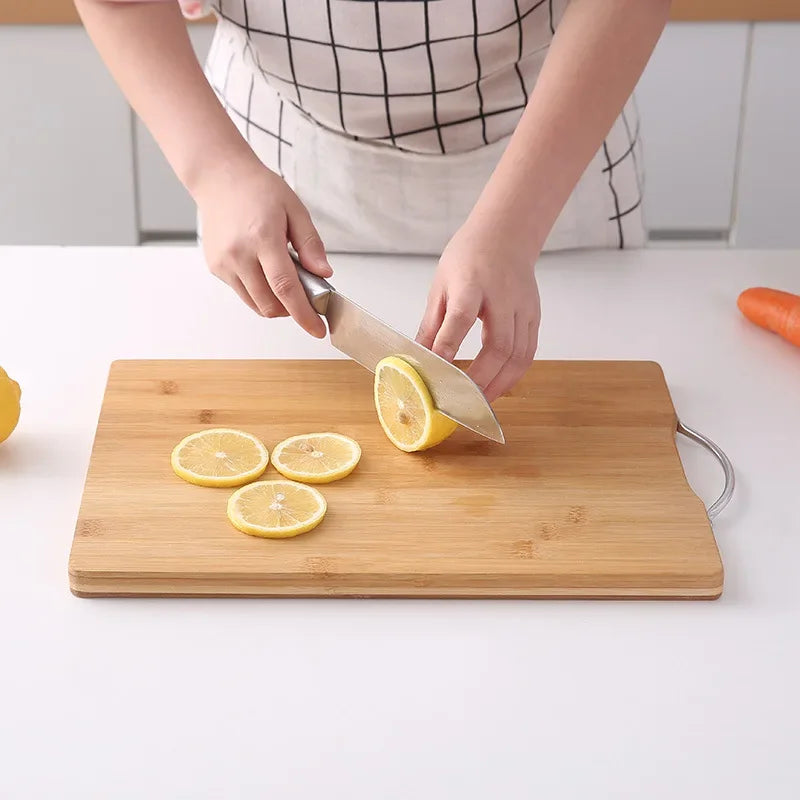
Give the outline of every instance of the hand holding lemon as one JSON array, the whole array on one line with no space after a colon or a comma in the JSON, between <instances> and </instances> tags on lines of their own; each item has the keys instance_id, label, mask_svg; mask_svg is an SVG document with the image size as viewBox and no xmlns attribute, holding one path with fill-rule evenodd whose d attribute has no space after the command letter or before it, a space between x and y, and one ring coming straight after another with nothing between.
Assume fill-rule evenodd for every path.
<instances>
[{"instance_id":1,"label":"hand holding lemon","mask_svg":"<svg viewBox=\"0 0 800 800\"><path fill-rule=\"evenodd\" d=\"M4 370L0 367L0 443L4 442L16 428L20 414L20 405L21 391L19 385L9 377Z\"/></svg>"}]
</instances>

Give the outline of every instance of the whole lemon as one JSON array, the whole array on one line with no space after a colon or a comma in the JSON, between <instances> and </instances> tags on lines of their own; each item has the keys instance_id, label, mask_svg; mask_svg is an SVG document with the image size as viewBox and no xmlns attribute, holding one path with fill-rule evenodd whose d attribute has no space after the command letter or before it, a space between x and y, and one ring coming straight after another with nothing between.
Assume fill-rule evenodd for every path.
<instances>
[{"instance_id":1,"label":"whole lemon","mask_svg":"<svg viewBox=\"0 0 800 800\"><path fill-rule=\"evenodd\" d=\"M0 367L0 443L6 440L16 428L20 414L20 403L21 393L20 386L8 376L4 370Z\"/></svg>"}]
</instances>

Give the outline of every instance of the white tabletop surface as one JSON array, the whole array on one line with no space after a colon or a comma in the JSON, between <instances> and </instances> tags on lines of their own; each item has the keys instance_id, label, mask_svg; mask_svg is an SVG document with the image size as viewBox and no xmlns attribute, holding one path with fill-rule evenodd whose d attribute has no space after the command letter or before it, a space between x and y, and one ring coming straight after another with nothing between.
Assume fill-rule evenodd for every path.
<instances>
[{"instance_id":1,"label":"white tabletop surface","mask_svg":"<svg viewBox=\"0 0 800 800\"><path fill-rule=\"evenodd\" d=\"M0 593L0 798L142 799L147 798L342 798L348 800L666 798L798 798L800 787L800 350L744 321L735 305L738 291L754 284L800 292L800 253L673 249L545 257L538 267L544 307L539 358L649 359L662 363L679 415L727 450L737 470L737 493L714 525L726 572L725 592L719 601L85 600L68 593L67 559L109 362L119 358L186 357L337 357L328 344L308 339L289 322L260 320L207 273L195 248L130 249L0 248L0 362L22 385L24 409L19 429L0 449L0 528L3 572ZM333 257L337 287L411 335L416 329L434 262L423 259ZM680 445L690 482L706 501L721 490L720 467L697 446ZM474 356L478 340L475 330L461 354Z\"/></svg>"}]
</instances>

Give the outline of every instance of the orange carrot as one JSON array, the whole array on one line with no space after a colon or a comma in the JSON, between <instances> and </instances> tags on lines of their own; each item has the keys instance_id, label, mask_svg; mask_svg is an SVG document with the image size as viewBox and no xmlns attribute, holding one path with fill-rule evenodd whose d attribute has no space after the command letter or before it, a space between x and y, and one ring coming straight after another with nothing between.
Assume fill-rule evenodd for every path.
<instances>
[{"instance_id":1,"label":"orange carrot","mask_svg":"<svg viewBox=\"0 0 800 800\"><path fill-rule=\"evenodd\" d=\"M800 346L800 296L788 292L762 287L752 287L740 293L737 302L738 307L744 316L755 324L780 336L792 344Z\"/></svg>"}]
</instances>

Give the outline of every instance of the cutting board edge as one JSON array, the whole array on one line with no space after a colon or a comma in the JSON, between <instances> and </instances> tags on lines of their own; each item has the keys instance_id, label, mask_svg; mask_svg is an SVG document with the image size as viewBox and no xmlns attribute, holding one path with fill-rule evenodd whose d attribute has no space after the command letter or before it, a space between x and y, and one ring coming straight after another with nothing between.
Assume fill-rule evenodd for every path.
<instances>
[{"instance_id":1,"label":"cutting board edge","mask_svg":"<svg viewBox=\"0 0 800 800\"><path fill-rule=\"evenodd\" d=\"M627 590L590 588L581 589L548 587L539 589L467 591L459 589L449 592L441 590L434 592L421 589L417 591L372 590L359 591L355 589L330 592L300 588L286 587L284 591L245 590L230 590L221 592L216 588L175 591L173 585L161 587L143 581L141 586L132 585L123 590L119 588L118 581L111 584L90 581L77 584L71 581L70 589L73 596L84 599L104 598L158 598L162 599L199 598L302 599L402 599L437 600L456 599L515 600L568 600L572 599L625 600L718 600L724 591L722 586L695 589L663 587L656 589L633 587Z\"/></svg>"},{"instance_id":2,"label":"cutting board edge","mask_svg":"<svg viewBox=\"0 0 800 800\"><path fill-rule=\"evenodd\" d=\"M248 364L280 362L291 363L300 363L304 365L325 364L340 362L356 363L344 356L334 356L327 358L256 358L252 357L232 358L228 357L206 358L118 358L109 362L106 383L107 388L114 373L127 367L146 364L159 366L171 365L229 363ZM582 358L559 358L537 359L535 363L557 364L562 363L574 366L586 366L600 364L608 366L621 365L646 365L656 370L664 384L668 386L662 364L654 359L634 358L612 358L596 359ZM470 367L471 360L463 358L456 358L453 363L463 369Z\"/></svg>"},{"instance_id":3,"label":"cutting board edge","mask_svg":"<svg viewBox=\"0 0 800 800\"><path fill-rule=\"evenodd\" d=\"M525 585L519 574L494 574L498 586L470 585L470 575L447 575L450 586L437 582L443 575L409 576L393 585L375 586L380 583L374 575L370 585L360 584L366 575L339 575L337 584L320 580L320 575L287 575L285 580L264 578L250 574L208 576L204 575L146 574L125 573L106 569L77 568L71 553L69 568L70 591L78 597L117 596L185 597L192 596L229 597L419 597L423 598L472 597L500 598L507 596L522 598L593 597L720 598L724 587L722 562L712 573L690 575L672 584L673 575L664 576L660 583L658 574L651 576L651 580L639 583L632 579L638 574L632 570L626 581L618 575L606 577L610 585L602 586L603 578L584 585L565 586L552 584L554 576L540 576L540 585ZM228 588L219 590L221 582Z\"/></svg>"}]
</instances>

